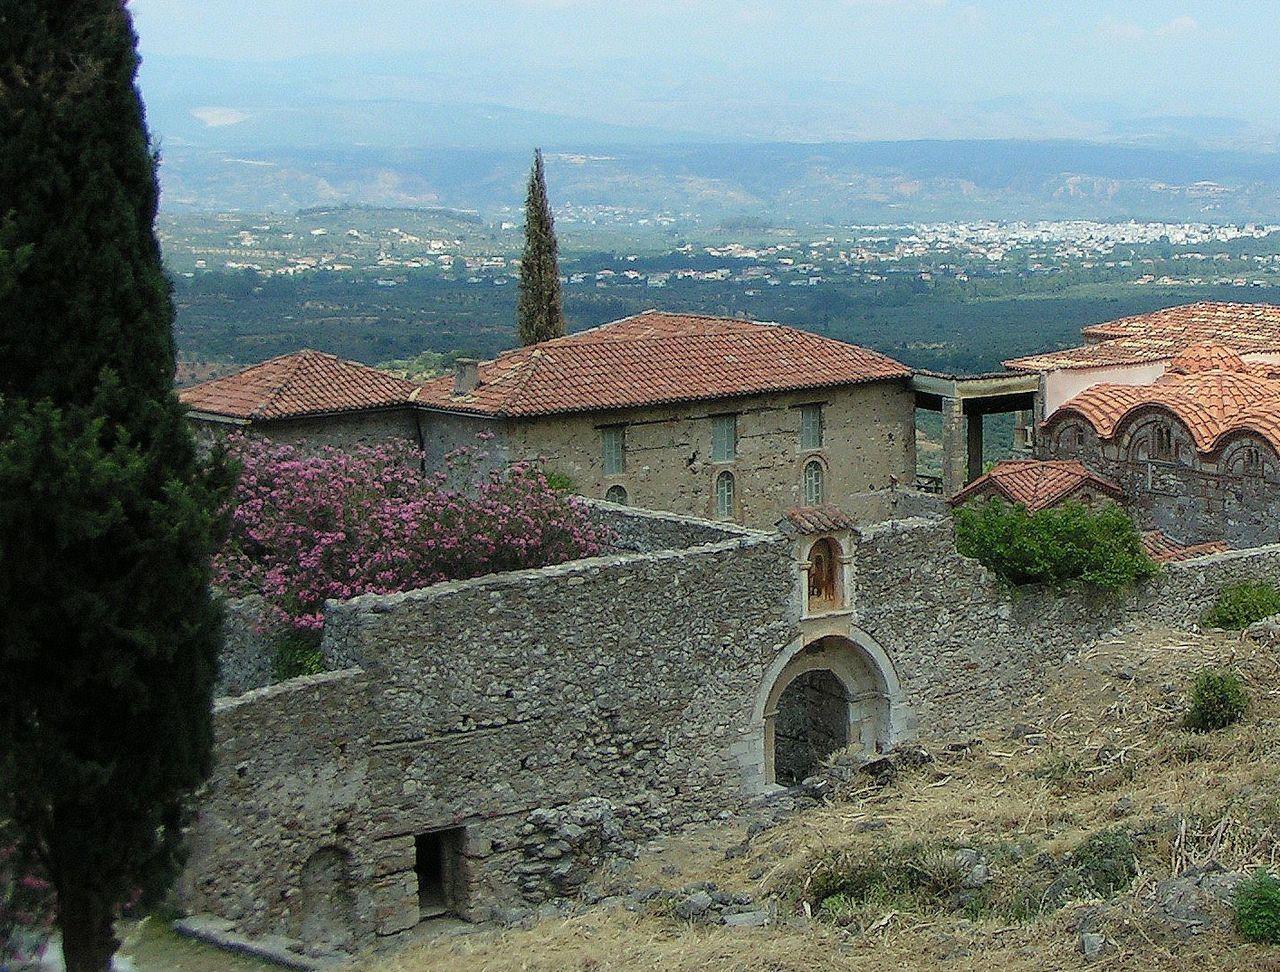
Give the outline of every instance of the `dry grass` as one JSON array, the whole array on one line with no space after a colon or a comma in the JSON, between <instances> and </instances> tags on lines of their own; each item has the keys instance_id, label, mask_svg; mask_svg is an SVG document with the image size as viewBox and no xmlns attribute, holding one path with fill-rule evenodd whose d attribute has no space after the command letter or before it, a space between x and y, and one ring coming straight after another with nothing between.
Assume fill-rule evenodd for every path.
<instances>
[{"instance_id":1,"label":"dry grass","mask_svg":"<svg viewBox=\"0 0 1280 972\"><path fill-rule=\"evenodd\" d=\"M1058 855L1101 830L1120 826L1143 834L1137 881L1105 910L1102 927L1112 951L1089 968L1117 971L1280 969L1280 951L1242 945L1224 931L1183 943L1168 938L1146 918L1140 902L1156 881L1212 859L1233 870L1276 865L1280 847L1280 664L1273 650L1232 635L1155 630L1101 644L1064 666L1052 689L966 751L946 754L884 789L863 786L758 836L745 856L725 861L723 850L742 839L741 824L710 828L667 841L665 853L647 855L636 865L634 884L674 886L711 879L725 888L763 893L799 890L814 861L835 854L867 857L912 841L1018 847ZM521 931L491 932L419 946L359 966L373 972L513 972L517 970L810 970L1047 970L1080 968L1077 927L1084 903L1075 903L1027 922L995 918L971 921L951 913L915 914L886 906L849 929L801 919L758 930L692 927L662 918L599 911ZM1215 735L1193 735L1180 728L1186 690L1195 671L1210 664L1240 671L1254 700L1245 722ZM1009 732L1019 721L1039 731L1021 739ZM1004 879L1019 879L1012 864Z\"/></svg>"}]
</instances>

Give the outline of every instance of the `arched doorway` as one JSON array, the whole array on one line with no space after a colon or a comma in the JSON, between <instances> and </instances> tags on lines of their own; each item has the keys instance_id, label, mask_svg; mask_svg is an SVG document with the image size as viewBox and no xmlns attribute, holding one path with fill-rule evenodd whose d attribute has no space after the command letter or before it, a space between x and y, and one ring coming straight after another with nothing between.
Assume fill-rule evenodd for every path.
<instances>
[{"instance_id":1,"label":"arched doorway","mask_svg":"<svg viewBox=\"0 0 1280 972\"><path fill-rule=\"evenodd\" d=\"M827 755L849 744L849 698L844 685L829 671L819 669L806 672L798 676L783 690L777 705L774 727L774 753L775 781L784 786L796 785L812 774Z\"/></svg>"},{"instance_id":2,"label":"arched doorway","mask_svg":"<svg viewBox=\"0 0 1280 972\"><path fill-rule=\"evenodd\" d=\"M764 700L764 784L795 785L814 772L825 757L847 746L857 746L869 753L885 751L894 741L892 709L900 694L888 664L848 637L830 634L810 642L786 658Z\"/></svg>"}]
</instances>

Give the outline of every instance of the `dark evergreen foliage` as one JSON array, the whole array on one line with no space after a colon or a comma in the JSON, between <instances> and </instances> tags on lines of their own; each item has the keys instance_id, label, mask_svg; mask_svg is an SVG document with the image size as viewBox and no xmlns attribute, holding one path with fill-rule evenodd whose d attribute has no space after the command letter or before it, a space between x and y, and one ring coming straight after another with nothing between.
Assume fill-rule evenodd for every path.
<instances>
[{"instance_id":1,"label":"dark evergreen foliage","mask_svg":"<svg viewBox=\"0 0 1280 972\"><path fill-rule=\"evenodd\" d=\"M106 970L116 944L111 924L123 905L162 890L175 873L188 794L207 776L212 742L211 699L220 633L218 609L209 590L209 565L227 481L220 464L201 466L181 408L173 394L173 309L153 227L158 190L140 99L135 87L136 41L123 0L0 0L0 353L5 364L0 371L0 815L8 816L56 889L67 967L74 972Z\"/></svg>"},{"instance_id":2,"label":"dark evergreen foliage","mask_svg":"<svg viewBox=\"0 0 1280 972\"><path fill-rule=\"evenodd\" d=\"M551 209L548 199L541 151L537 150L529 182L525 208L526 212L525 243L521 261L517 318L517 330L521 343L526 345L536 344L566 334L558 262L558 248Z\"/></svg>"}]
</instances>

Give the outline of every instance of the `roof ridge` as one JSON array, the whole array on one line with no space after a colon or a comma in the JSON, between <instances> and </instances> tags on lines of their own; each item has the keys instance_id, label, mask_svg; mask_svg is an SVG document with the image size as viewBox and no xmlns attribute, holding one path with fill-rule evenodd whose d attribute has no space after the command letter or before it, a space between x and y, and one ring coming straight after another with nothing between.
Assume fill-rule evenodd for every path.
<instances>
[{"instance_id":1,"label":"roof ridge","mask_svg":"<svg viewBox=\"0 0 1280 972\"><path fill-rule=\"evenodd\" d=\"M250 418L260 418L267 414L271 406L277 402L283 395L285 389L293 381L306 358L306 353L313 349L303 349L293 354L289 369L273 387L270 392L250 413ZM286 355L281 357L291 357Z\"/></svg>"}]
</instances>

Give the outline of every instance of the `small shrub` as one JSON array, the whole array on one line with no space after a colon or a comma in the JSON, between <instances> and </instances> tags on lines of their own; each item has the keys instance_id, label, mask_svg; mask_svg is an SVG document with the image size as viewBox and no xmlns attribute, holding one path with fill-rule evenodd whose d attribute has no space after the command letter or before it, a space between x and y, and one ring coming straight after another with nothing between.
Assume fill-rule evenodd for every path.
<instances>
[{"instance_id":1,"label":"small shrub","mask_svg":"<svg viewBox=\"0 0 1280 972\"><path fill-rule=\"evenodd\" d=\"M1129 887L1137 874L1136 848L1132 838L1127 832L1120 830L1107 830L1093 835L1084 841L1073 853L1074 866L1081 889L1105 898Z\"/></svg>"},{"instance_id":2,"label":"small shrub","mask_svg":"<svg viewBox=\"0 0 1280 972\"><path fill-rule=\"evenodd\" d=\"M1280 881L1264 871L1260 871L1240 884L1234 896L1235 924L1242 936L1249 941L1268 944L1280 944Z\"/></svg>"},{"instance_id":3,"label":"small shrub","mask_svg":"<svg viewBox=\"0 0 1280 972\"><path fill-rule=\"evenodd\" d=\"M20 968L38 960L43 954L54 924L55 898L52 887L41 875L33 855L26 853L6 835L7 826L0 821L0 969L9 969L14 962Z\"/></svg>"},{"instance_id":4,"label":"small shrub","mask_svg":"<svg viewBox=\"0 0 1280 972\"><path fill-rule=\"evenodd\" d=\"M276 680L281 681L301 676L318 674L326 669L321 649L322 631L288 628L280 635L276 643L273 664L273 673Z\"/></svg>"},{"instance_id":5,"label":"small shrub","mask_svg":"<svg viewBox=\"0 0 1280 972\"><path fill-rule=\"evenodd\" d=\"M1233 673L1205 669L1197 675L1191 689L1184 725L1187 729L1197 732L1208 732L1220 730L1240 720L1248 710L1248 696L1242 680Z\"/></svg>"},{"instance_id":6,"label":"small shrub","mask_svg":"<svg viewBox=\"0 0 1280 972\"><path fill-rule=\"evenodd\" d=\"M1244 582L1224 588L1212 607L1201 617L1202 626L1234 630L1241 630L1258 621L1280 612L1280 589L1270 584L1259 582Z\"/></svg>"},{"instance_id":7,"label":"small shrub","mask_svg":"<svg viewBox=\"0 0 1280 972\"><path fill-rule=\"evenodd\" d=\"M576 491L576 483L568 474L556 471L550 471L545 474L547 486L554 491L558 493L572 493Z\"/></svg>"},{"instance_id":8,"label":"small shrub","mask_svg":"<svg viewBox=\"0 0 1280 972\"><path fill-rule=\"evenodd\" d=\"M1011 506L997 500L958 508L955 514L957 547L961 554L976 559L1013 585L1040 584L1059 586L1075 579L1109 593L1123 589L1157 572L1156 564L1143 552L1140 534L1128 514L1114 503L1095 510L1075 502L1029 515L1022 506Z\"/></svg>"}]
</instances>

